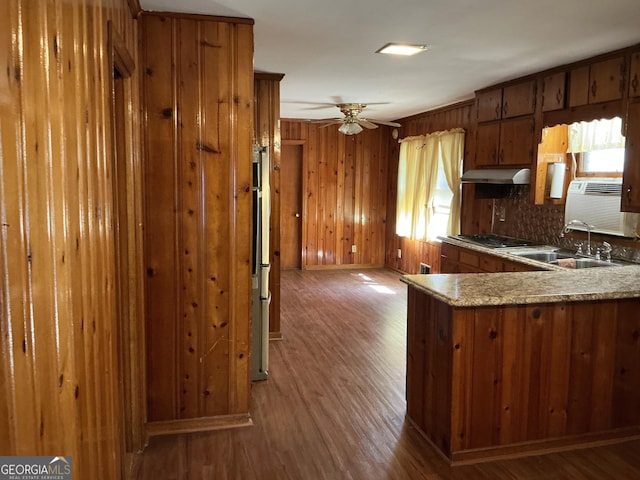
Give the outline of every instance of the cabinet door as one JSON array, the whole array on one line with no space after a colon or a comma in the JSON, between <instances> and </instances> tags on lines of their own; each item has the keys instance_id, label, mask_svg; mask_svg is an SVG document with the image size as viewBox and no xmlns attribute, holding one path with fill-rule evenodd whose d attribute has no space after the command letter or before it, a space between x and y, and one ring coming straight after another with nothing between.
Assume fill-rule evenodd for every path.
<instances>
[{"instance_id":1,"label":"cabinet door","mask_svg":"<svg viewBox=\"0 0 640 480\"><path fill-rule=\"evenodd\" d=\"M481 255L480 262L480 267L482 271L490 273L499 272L503 271L503 263L501 258L489 254Z\"/></svg>"},{"instance_id":2,"label":"cabinet door","mask_svg":"<svg viewBox=\"0 0 640 480\"><path fill-rule=\"evenodd\" d=\"M440 271L442 273L458 273L458 266L457 262L448 258L443 256L442 258L441 256Z\"/></svg>"},{"instance_id":3,"label":"cabinet door","mask_svg":"<svg viewBox=\"0 0 640 480\"><path fill-rule=\"evenodd\" d=\"M536 92L536 83L534 79L530 81L510 86L503 88L502 107L502 119L520 116L533 114L535 110Z\"/></svg>"},{"instance_id":4,"label":"cabinet door","mask_svg":"<svg viewBox=\"0 0 640 480\"><path fill-rule=\"evenodd\" d=\"M627 130L626 134L625 157L622 191L621 210L628 212L640 212L640 103L631 103L628 109Z\"/></svg>"},{"instance_id":5,"label":"cabinet door","mask_svg":"<svg viewBox=\"0 0 640 480\"><path fill-rule=\"evenodd\" d=\"M630 69L629 86L629 97L636 97L640 96L640 52L632 53Z\"/></svg>"},{"instance_id":6,"label":"cabinet door","mask_svg":"<svg viewBox=\"0 0 640 480\"><path fill-rule=\"evenodd\" d=\"M500 141L500 123L493 123L491 124L478 125L476 133L476 155L475 166L495 166L498 162L498 157Z\"/></svg>"},{"instance_id":7,"label":"cabinet door","mask_svg":"<svg viewBox=\"0 0 640 480\"><path fill-rule=\"evenodd\" d=\"M589 98L589 65L572 70L570 73L569 84L569 107L579 106L588 104Z\"/></svg>"},{"instance_id":8,"label":"cabinet door","mask_svg":"<svg viewBox=\"0 0 640 480\"><path fill-rule=\"evenodd\" d=\"M500 145L500 150L498 158L499 164L510 165L532 165L534 156L534 120L530 118L514 120L509 120L501 122Z\"/></svg>"},{"instance_id":9,"label":"cabinet door","mask_svg":"<svg viewBox=\"0 0 640 480\"><path fill-rule=\"evenodd\" d=\"M624 57L614 59L592 64L590 70L589 103L598 103L622 98L624 83L625 65L625 61Z\"/></svg>"},{"instance_id":10,"label":"cabinet door","mask_svg":"<svg viewBox=\"0 0 640 480\"><path fill-rule=\"evenodd\" d=\"M565 109L566 72L560 72L555 74L550 75L543 78L542 91L542 111L544 112Z\"/></svg>"},{"instance_id":11,"label":"cabinet door","mask_svg":"<svg viewBox=\"0 0 640 480\"><path fill-rule=\"evenodd\" d=\"M502 109L502 88L488 91L481 92L476 95L476 101L477 121L481 122L497 120L501 119Z\"/></svg>"}]
</instances>

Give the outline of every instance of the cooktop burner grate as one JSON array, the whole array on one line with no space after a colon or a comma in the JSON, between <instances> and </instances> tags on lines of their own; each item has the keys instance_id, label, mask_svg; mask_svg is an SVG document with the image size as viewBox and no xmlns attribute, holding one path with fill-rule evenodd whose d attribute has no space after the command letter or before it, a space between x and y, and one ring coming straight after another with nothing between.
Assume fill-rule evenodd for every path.
<instances>
[{"instance_id":1,"label":"cooktop burner grate","mask_svg":"<svg viewBox=\"0 0 640 480\"><path fill-rule=\"evenodd\" d=\"M526 246L532 246L537 244L527 240L511 237L492 234L467 234L465 235L458 235L457 238L479 244L486 247L494 248L498 248Z\"/></svg>"}]
</instances>

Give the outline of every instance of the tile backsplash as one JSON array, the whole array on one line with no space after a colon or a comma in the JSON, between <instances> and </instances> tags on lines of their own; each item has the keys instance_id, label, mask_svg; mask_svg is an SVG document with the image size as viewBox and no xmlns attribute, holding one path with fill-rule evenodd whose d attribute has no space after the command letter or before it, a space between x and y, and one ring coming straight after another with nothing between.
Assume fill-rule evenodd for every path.
<instances>
[{"instance_id":1,"label":"tile backsplash","mask_svg":"<svg viewBox=\"0 0 640 480\"><path fill-rule=\"evenodd\" d=\"M559 237L564 224L564 205L533 205L529 198L529 186L523 186L512 190L511 194L507 197L494 200L494 212L493 233L531 240L540 243L554 245L573 250L576 241L569 232L565 237ZM620 237L610 236L607 240L613 247L612 256L640 263L640 250L624 245L620 245ZM602 236L599 241L592 240L592 248L602 245ZM500 221L502 216L505 221ZM504 212L504 216L500 213Z\"/></svg>"}]
</instances>

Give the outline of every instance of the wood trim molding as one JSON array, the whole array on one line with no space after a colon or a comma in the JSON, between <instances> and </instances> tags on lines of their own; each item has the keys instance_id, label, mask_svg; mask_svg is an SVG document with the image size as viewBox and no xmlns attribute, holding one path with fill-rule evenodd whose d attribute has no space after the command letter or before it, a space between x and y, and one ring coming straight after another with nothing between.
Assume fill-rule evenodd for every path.
<instances>
[{"instance_id":1,"label":"wood trim molding","mask_svg":"<svg viewBox=\"0 0 640 480\"><path fill-rule=\"evenodd\" d=\"M346 270L369 269L375 269L384 268L384 264L331 264L329 265L309 265L303 266L302 270Z\"/></svg>"},{"instance_id":2,"label":"wood trim molding","mask_svg":"<svg viewBox=\"0 0 640 480\"><path fill-rule=\"evenodd\" d=\"M112 64L124 78L130 78L135 70L135 62L124 41L115 28L112 21L108 21L108 49L112 58Z\"/></svg>"},{"instance_id":3,"label":"wood trim molding","mask_svg":"<svg viewBox=\"0 0 640 480\"><path fill-rule=\"evenodd\" d=\"M154 12L142 11L140 15L151 16L156 16L177 19L182 19L203 21L220 22L254 25L254 19L249 18L231 17L196 14L179 13L173 12Z\"/></svg>"},{"instance_id":4,"label":"wood trim molding","mask_svg":"<svg viewBox=\"0 0 640 480\"><path fill-rule=\"evenodd\" d=\"M281 81L284 78L285 74L279 73L258 72L254 72L254 79L259 80L277 81Z\"/></svg>"},{"instance_id":5,"label":"wood trim molding","mask_svg":"<svg viewBox=\"0 0 640 480\"><path fill-rule=\"evenodd\" d=\"M140 5L139 0L127 0L128 5L131 12L132 18L136 19L142 11L142 9Z\"/></svg>"},{"instance_id":6,"label":"wood trim molding","mask_svg":"<svg viewBox=\"0 0 640 480\"><path fill-rule=\"evenodd\" d=\"M249 413L244 414L229 415L164 421L151 422L146 425L146 432L148 437L172 434L178 434L219 430L226 429L247 427L253 425L253 421Z\"/></svg>"}]
</instances>

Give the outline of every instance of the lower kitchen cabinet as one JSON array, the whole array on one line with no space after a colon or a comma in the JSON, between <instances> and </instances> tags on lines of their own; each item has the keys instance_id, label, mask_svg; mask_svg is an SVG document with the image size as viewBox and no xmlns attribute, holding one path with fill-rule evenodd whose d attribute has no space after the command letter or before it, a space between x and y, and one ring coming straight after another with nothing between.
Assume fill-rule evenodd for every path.
<instances>
[{"instance_id":1,"label":"lower kitchen cabinet","mask_svg":"<svg viewBox=\"0 0 640 480\"><path fill-rule=\"evenodd\" d=\"M539 269L532 266L516 261L510 261L494 255L484 253L443 242L441 248L441 273L483 273L506 272L514 272L535 271Z\"/></svg>"},{"instance_id":2,"label":"lower kitchen cabinet","mask_svg":"<svg viewBox=\"0 0 640 480\"><path fill-rule=\"evenodd\" d=\"M640 320L636 313L640 307L640 299L565 302L519 305L485 305L474 307L453 306L409 284L408 293L407 417L453 465L507 457L530 455L574 448L596 442L612 442L630 439L640 434L640 376L637 334L640 328Z\"/></svg>"}]
</instances>

